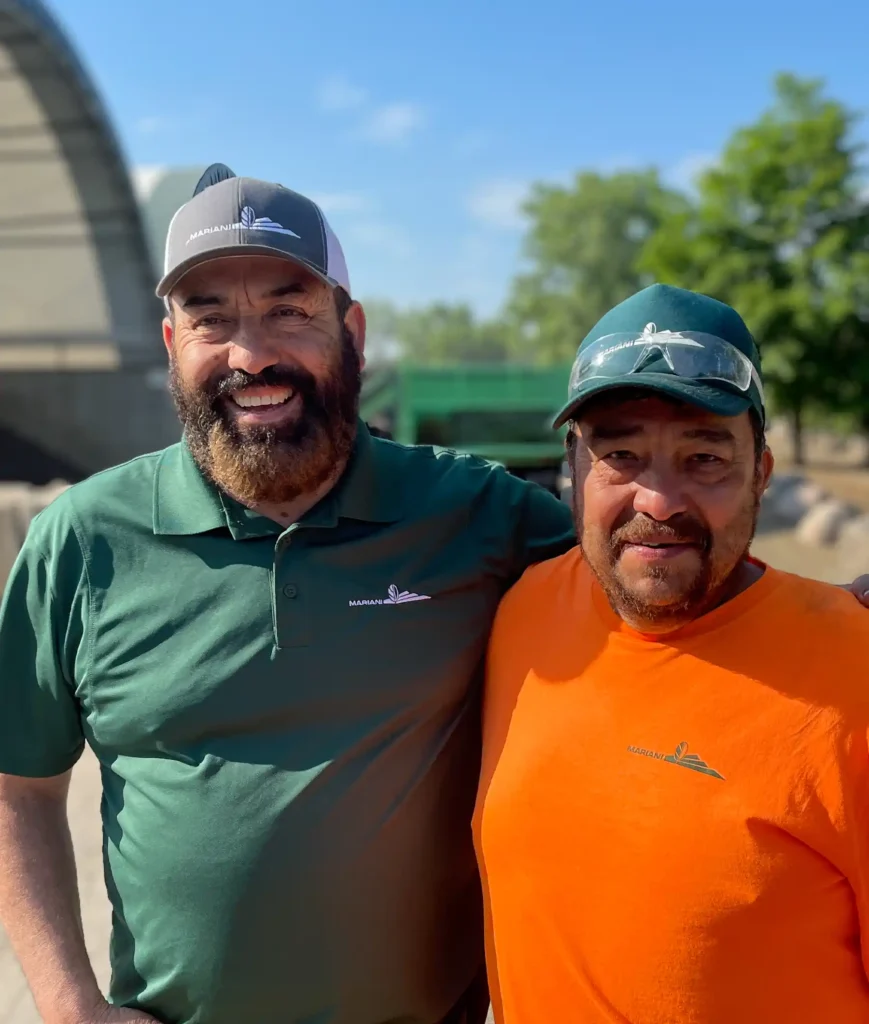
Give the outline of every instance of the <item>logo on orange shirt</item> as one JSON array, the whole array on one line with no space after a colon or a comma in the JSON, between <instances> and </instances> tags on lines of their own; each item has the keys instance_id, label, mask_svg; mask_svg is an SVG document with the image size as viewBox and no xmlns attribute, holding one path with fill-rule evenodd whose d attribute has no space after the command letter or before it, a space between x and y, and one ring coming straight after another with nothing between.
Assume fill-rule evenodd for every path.
<instances>
[{"instance_id":1,"label":"logo on orange shirt","mask_svg":"<svg viewBox=\"0 0 869 1024\"><path fill-rule=\"evenodd\" d=\"M666 755L632 745L628 747L629 752L674 764L724 781L724 776L713 769L697 755L688 753L688 745L685 741L677 746L675 753Z\"/></svg>"}]
</instances>

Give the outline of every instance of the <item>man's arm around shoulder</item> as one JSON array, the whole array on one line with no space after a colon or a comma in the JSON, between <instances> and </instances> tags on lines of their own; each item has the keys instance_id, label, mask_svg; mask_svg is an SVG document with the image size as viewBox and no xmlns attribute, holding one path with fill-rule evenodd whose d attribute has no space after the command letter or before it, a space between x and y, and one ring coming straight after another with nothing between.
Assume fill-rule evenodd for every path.
<instances>
[{"instance_id":1,"label":"man's arm around shoulder","mask_svg":"<svg viewBox=\"0 0 869 1024\"><path fill-rule=\"evenodd\" d=\"M535 483L516 480L516 484L521 490L516 542L517 567L516 578L531 565L562 555L576 544L572 507Z\"/></svg>"}]
</instances>

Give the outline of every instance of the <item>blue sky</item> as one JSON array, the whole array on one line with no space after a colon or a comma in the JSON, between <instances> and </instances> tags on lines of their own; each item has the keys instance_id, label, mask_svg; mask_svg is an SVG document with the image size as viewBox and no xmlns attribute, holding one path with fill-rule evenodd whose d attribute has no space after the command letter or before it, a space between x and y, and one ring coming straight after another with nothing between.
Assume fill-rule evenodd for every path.
<instances>
[{"instance_id":1,"label":"blue sky","mask_svg":"<svg viewBox=\"0 0 869 1024\"><path fill-rule=\"evenodd\" d=\"M530 181L565 181L579 168L609 169L657 164L673 182L682 184L719 149L733 128L755 118L769 100L771 78L780 69L826 79L830 93L858 110L869 107L869 4L861 0L730 0L725 4L663 0L488 2L441 0L435 4L377 0L302 4L286 0L210 1L132 0L109 6L102 0L55 0L54 7L101 92L132 168L226 162L239 173L275 180L320 199L344 246L356 296L388 298L402 306L440 300L469 302L484 315L497 309L520 262L523 224L518 208Z\"/></svg>"}]
</instances>

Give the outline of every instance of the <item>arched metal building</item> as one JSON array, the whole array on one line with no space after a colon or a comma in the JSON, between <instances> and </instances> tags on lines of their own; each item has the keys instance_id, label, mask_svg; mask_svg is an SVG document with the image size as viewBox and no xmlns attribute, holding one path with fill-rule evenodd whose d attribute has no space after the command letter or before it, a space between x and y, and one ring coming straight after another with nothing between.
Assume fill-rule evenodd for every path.
<instances>
[{"instance_id":1,"label":"arched metal building","mask_svg":"<svg viewBox=\"0 0 869 1024\"><path fill-rule=\"evenodd\" d=\"M125 163L103 106L68 40L39 0L0 0L0 479L25 479L37 484L58 476L73 480L137 454L164 446L178 437L178 427L165 387L165 355L160 338L161 305L154 295L155 273L139 210Z\"/></svg>"}]
</instances>

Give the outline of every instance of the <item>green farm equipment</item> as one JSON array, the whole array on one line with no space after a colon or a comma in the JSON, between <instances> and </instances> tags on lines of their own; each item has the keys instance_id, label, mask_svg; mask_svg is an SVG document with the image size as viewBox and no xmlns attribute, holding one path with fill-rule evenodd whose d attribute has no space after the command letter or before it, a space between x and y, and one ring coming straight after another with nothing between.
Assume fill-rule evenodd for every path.
<instances>
[{"instance_id":1,"label":"green farm equipment","mask_svg":"<svg viewBox=\"0 0 869 1024\"><path fill-rule=\"evenodd\" d=\"M373 368L365 374L360 413L369 424L401 443L436 445L468 453L502 464L513 474L536 481L557 494L562 490L563 434L551 430L551 420L563 401L570 368L561 366L544 368L515 365L462 365L435 367L400 364Z\"/></svg>"}]
</instances>

